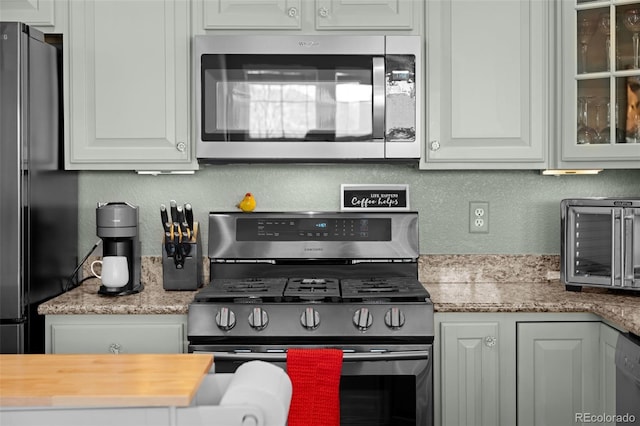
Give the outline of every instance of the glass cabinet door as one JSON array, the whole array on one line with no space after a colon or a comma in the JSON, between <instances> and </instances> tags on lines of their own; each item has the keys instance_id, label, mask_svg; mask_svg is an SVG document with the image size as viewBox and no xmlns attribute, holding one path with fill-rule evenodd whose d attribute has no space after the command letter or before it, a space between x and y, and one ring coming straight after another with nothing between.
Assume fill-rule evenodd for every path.
<instances>
[{"instance_id":1,"label":"glass cabinet door","mask_svg":"<svg viewBox=\"0 0 640 426\"><path fill-rule=\"evenodd\" d=\"M563 156L563 160L614 161L640 160L640 2L630 2L626 0L563 0L563 80L566 92L574 95L565 98L563 120Z\"/></svg>"}]
</instances>

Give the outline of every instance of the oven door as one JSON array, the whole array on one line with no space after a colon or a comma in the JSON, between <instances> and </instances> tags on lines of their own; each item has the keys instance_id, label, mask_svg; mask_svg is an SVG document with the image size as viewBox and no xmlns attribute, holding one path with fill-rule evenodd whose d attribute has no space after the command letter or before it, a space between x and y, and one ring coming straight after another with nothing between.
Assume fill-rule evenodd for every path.
<instances>
[{"instance_id":1,"label":"oven door","mask_svg":"<svg viewBox=\"0 0 640 426\"><path fill-rule=\"evenodd\" d=\"M433 345L398 345L392 348L364 347L344 349L343 364L340 385L340 402L341 426L365 425L370 426L431 426L433 422L433 387L431 354ZM220 345L191 345L188 351L213 353L214 357L215 371L224 373L233 372L241 363L253 360L260 360L273 363L286 369L286 349L281 346L251 346L233 349ZM329 346L304 346L308 348Z\"/></svg>"}]
</instances>

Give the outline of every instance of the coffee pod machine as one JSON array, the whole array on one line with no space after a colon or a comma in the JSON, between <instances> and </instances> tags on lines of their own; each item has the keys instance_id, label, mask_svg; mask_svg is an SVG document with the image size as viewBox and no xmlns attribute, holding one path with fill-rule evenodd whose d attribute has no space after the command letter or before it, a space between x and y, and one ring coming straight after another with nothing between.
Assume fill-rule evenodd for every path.
<instances>
[{"instance_id":1,"label":"coffee pod machine","mask_svg":"<svg viewBox=\"0 0 640 426\"><path fill-rule=\"evenodd\" d=\"M110 202L108 203L98 203L96 211L96 220L97 234L103 241L103 256L126 256L129 273L129 280L127 284L121 287L111 287L101 286L97 293L112 296L118 296L139 293L143 288L141 281L141 244L139 238L139 222L138 207L124 202Z\"/></svg>"}]
</instances>

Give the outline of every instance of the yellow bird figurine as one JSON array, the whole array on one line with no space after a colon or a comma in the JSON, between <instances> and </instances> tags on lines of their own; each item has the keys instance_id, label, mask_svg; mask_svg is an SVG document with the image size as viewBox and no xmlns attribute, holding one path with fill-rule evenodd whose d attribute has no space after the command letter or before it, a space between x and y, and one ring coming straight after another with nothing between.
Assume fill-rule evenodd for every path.
<instances>
[{"instance_id":1,"label":"yellow bird figurine","mask_svg":"<svg viewBox=\"0 0 640 426\"><path fill-rule=\"evenodd\" d=\"M256 205L256 201L252 194L250 192L246 193L242 201L235 206L244 212L251 212L255 209Z\"/></svg>"}]
</instances>

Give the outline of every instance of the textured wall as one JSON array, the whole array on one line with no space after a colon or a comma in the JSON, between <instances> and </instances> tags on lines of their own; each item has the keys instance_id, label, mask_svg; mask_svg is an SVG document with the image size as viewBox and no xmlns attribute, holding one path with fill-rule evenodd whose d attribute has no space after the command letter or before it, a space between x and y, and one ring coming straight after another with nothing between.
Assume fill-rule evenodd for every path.
<instances>
[{"instance_id":1,"label":"textured wall","mask_svg":"<svg viewBox=\"0 0 640 426\"><path fill-rule=\"evenodd\" d=\"M208 211L235 211L235 205L248 190L255 194L259 211L330 211L339 209L341 183L368 184L393 183L409 184L411 208L420 212L420 250L422 254L559 254L560 200L564 198L592 196L640 196L640 170L608 170L597 176L542 176L536 171L420 171L408 165L261 165L207 166L190 176L139 176L131 172L81 172L80 181L80 256L84 255L97 239L95 229L95 208L98 201L127 201L140 207L142 255L160 255L162 231L158 205L175 198L179 203L191 202L194 207L196 219L204 225L204 250L206 254L207 216ZM469 234L468 229L468 203L473 200L489 202L489 234Z\"/></svg>"}]
</instances>

